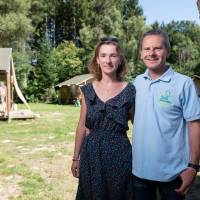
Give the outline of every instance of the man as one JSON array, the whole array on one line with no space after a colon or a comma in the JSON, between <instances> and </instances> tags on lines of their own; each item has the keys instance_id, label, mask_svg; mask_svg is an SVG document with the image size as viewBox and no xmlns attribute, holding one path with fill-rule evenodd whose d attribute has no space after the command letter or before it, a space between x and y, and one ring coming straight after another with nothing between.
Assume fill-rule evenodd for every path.
<instances>
[{"instance_id":1,"label":"man","mask_svg":"<svg viewBox=\"0 0 200 200\"><path fill-rule=\"evenodd\" d=\"M190 78L175 71L165 63L170 51L170 46L168 37L166 33L160 30L150 30L143 35L141 41L141 58L147 68L146 72L135 79L134 84L136 88L136 103L133 133L133 173L135 200L152 200L156 199L156 194L158 189L162 200L182 200L189 189L195 178L199 169L200 149L200 105L193 82Z\"/></svg>"}]
</instances>

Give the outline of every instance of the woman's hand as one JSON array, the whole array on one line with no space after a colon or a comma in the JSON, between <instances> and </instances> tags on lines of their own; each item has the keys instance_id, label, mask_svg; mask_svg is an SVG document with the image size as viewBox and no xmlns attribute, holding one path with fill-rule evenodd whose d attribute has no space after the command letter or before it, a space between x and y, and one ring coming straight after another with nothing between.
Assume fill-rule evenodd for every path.
<instances>
[{"instance_id":1,"label":"woman's hand","mask_svg":"<svg viewBox=\"0 0 200 200\"><path fill-rule=\"evenodd\" d=\"M85 129L86 136L88 136L90 133L90 129L86 128Z\"/></svg>"},{"instance_id":2,"label":"woman's hand","mask_svg":"<svg viewBox=\"0 0 200 200\"><path fill-rule=\"evenodd\" d=\"M79 160L73 160L73 162L71 168L72 173L74 177L79 178Z\"/></svg>"}]
</instances>

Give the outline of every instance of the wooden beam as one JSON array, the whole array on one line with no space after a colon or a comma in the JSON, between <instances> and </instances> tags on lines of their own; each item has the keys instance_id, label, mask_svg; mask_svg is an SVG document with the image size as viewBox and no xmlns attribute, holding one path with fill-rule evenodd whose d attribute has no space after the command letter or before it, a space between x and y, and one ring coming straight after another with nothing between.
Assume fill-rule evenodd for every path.
<instances>
[{"instance_id":1,"label":"wooden beam","mask_svg":"<svg viewBox=\"0 0 200 200\"><path fill-rule=\"evenodd\" d=\"M11 87L10 82L10 73L7 73L7 114L8 112L8 115L11 110L11 90L10 85Z\"/></svg>"}]
</instances>

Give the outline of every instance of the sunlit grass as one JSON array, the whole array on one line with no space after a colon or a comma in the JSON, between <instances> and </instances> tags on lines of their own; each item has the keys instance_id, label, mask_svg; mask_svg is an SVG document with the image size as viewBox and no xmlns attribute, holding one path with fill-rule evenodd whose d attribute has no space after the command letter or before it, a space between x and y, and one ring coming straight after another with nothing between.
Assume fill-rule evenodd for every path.
<instances>
[{"instance_id":1,"label":"sunlit grass","mask_svg":"<svg viewBox=\"0 0 200 200\"><path fill-rule=\"evenodd\" d=\"M74 198L77 180L72 177L70 171L71 159L73 150L74 134L75 130L79 115L79 108L72 106L68 106L44 104L30 104L32 111L40 115L40 118L23 120L13 120L9 123L6 121L0 121L0 176L5 177L11 177L15 175L22 177L20 183L17 183L21 190L20 195L12 198L15 200L63 200L68 199L68 195L72 199ZM69 195L69 192L68 184L72 184L72 189ZM18 105L18 109L24 109L24 105ZM13 184L14 180L10 180L10 184ZM70 143L70 148L66 145ZM68 183L70 177L70 182Z\"/></svg>"},{"instance_id":2,"label":"sunlit grass","mask_svg":"<svg viewBox=\"0 0 200 200\"><path fill-rule=\"evenodd\" d=\"M40 118L24 120L13 120L9 123L6 121L0 121L0 199L3 199L1 192L7 189L8 184L13 188L18 187L19 193L18 195L9 196L11 200L74 200L76 193L78 180L73 177L70 170L72 157L73 153L75 133L76 126L79 118L79 112L80 108L68 105L34 104L29 104L34 113L40 114ZM200 200L199 195L200 178L198 175L196 182L187 199L188 200ZM131 132L132 126L129 122L129 128L128 135L131 140ZM18 105L18 109L24 109L24 105ZM18 182L16 179L18 176Z\"/></svg>"}]
</instances>

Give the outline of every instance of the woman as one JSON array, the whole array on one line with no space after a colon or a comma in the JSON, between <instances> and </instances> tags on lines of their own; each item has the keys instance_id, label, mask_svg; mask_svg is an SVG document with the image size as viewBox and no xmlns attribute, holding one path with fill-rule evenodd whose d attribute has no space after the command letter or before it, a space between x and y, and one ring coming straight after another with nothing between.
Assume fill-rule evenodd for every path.
<instances>
[{"instance_id":1,"label":"woman","mask_svg":"<svg viewBox=\"0 0 200 200\"><path fill-rule=\"evenodd\" d=\"M126 132L128 129L128 119L132 118L134 105L135 94L135 90L134 86L124 81L124 77L127 70L126 62L116 38L103 38L97 45L94 56L90 65L90 70L96 80L91 83L82 87L82 103L79 122L77 127L74 153L72 166L71 168L73 176L79 178L79 184L76 199L81 200L127 200L132 198L132 188L131 181L132 177L131 170L131 164L132 160L131 151L131 145L127 136ZM88 135L85 130L90 130Z\"/></svg>"}]
</instances>

